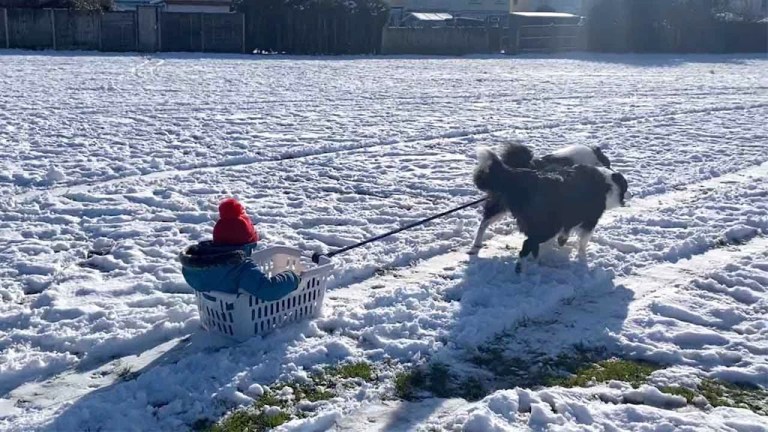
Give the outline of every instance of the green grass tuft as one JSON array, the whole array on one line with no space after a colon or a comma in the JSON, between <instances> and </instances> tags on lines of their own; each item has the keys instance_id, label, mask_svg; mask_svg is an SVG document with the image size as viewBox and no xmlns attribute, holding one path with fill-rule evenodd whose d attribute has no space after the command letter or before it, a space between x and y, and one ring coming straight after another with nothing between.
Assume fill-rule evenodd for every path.
<instances>
[{"instance_id":1,"label":"green grass tuft","mask_svg":"<svg viewBox=\"0 0 768 432\"><path fill-rule=\"evenodd\" d=\"M465 380L462 386L462 391L461 396L465 399L471 401L475 401L480 399L487 395L488 391L485 387L481 380L475 377L470 377Z\"/></svg>"},{"instance_id":2,"label":"green grass tuft","mask_svg":"<svg viewBox=\"0 0 768 432\"><path fill-rule=\"evenodd\" d=\"M122 365L115 369L115 374L118 380L123 381L130 381L138 377L139 373L132 370L132 367L128 365Z\"/></svg>"},{"instance_id":3,"label":"green grass tuft","mask_svg":"<svg viewBox=\"0 0 768 432\"><path fill-rule=\"evenodd\" d=\"M257 399L254 404L257 409L261 409L267 406L272 406L279 407L282 409L287 408L287 402L278 398L273 392L269 391L265 391L264 394Z\"/></svg>"},{"instance_id":4,"label":"green grass tuft","mask_svg":"<svg viewBox=\"0 0 768 432\"><path fill-rule=\"evenodd\" d=\"M425 385L426 381L424 373L417 369L400 372L395 375L394 383L395 387L395 394L398 398L406 400L413 400L418 390Z\"/></svg>"},{"instance_id":5,"label":"green grass tuft","mask_svg":"<svg viewBox=\"0 0 768 432\"><path fill-rule=\"evenodd\" d=\"M372 366L368 362L360 361L362 362L348 363L337 366L327 369L327 374L347 379L358 378L367 381L372 381L374 378L374 374Z\"/></svg>"},{"instance_id":6,"label":"green grass tuft","mask_svg":"<svg viewBox=\"0 0 768 432\"><path fill-rule=\"evenodd\" d=\"M658 389L662 392L668 394L680 396L684 397L689 405L697 395L696 391L684 387L674 386L666 386Z\"/></svg>"},{"instance_id":7,"label":"green grass tuft","mask_svg":"<svg viewBox=\"0 0 768 432\"><path fill-rule=\"evenodd\" d=\"M744 408L761 415L768 415L768 391L760 388L743 386L724 382L717 380L713 380L705 379L699 383L698 390L703 397L714 407L733 407Z\"/></svg>"},{"instance_id":8,"label":"green grass tuft","mask_svg":"<svg viewBox=\"0 0 768 432\"><path fill-rule=\"evenodd\" d=\"M208 431L211 432L242 432L246 431L263 432L281 425L285 423L291 419L290 414L281 411L278 415L269 416L262 412L255 412L252 410L238 410L227 417L220 423L212 426Z\"/></svg>"},{"instance_id":9,"label":"green grass tuft","mask_svg":"<svg viewBox=\"0 0 768 432\"><path fill-rule=\"evenodd\" d=\"M584 387L589 386L592 381L600 383L614 380L626 382L635 387L647 382L648 378L654 371L659 369L659 367L648 363L629 360L617 359L611 359L588 365L577 370L574 375L566 378L560 378L551 380L552 384L567 387Z\"/></svg>"},{"instance_id":10,"label":"green grass tuft","mask_svg":"<svg viewBox=\"0 0 768 432\"><path fill-rule=\"evenodd\" d=\"M316 385L308 384L298 385L300 384L290 384L290 386L293 390L296 401L306 400L310 402L316 402L324 400L328 400L333 398L337 395L328 389Z\"/></svg>"},{"instance_id":11,"label":"green grass tuft","mask_svg":"<svg viewBox=\"0 0 768 432\"><path fill-rule=\"evenodd\" d=\"M434 363L429 366L426 378L427 382L426 389L436 396L443 398L451 396L452 392L451 385L451 376L449 367L447 365L440 363Z\"/></svg>"}]
</instances>

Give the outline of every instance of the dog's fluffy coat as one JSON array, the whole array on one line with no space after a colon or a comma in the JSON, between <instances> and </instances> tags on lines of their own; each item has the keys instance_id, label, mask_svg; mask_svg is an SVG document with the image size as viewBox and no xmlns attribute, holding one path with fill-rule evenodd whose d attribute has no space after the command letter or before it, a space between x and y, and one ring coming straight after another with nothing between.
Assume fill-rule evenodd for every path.
<instances>
[{"instance_id":1,"label":"dog's fluffy coat","mask_svg":"<svg viewBox=\"0 0 768 432\"><path fill-rule=\"evenodd\" d=\"M515 144L507 147L500 157L488 149L479 151L479 162L474 174L475 185L490 196L484 208L484 215L473 249L479 249L485 229L497 218L509 211L516 220L519 228L527 237L520 253L521 260L529 254L538 257L539 245L557 236L559 245L564 245L574 227L580 230L579 252L583 256L592 232L606 209L623 205L627 187L626 181L622 175L609 169L610 162L599 150L583 146L573 146L536 160L527 147ZM520 261L516 270L522 269Z\"/></svg>"},{"instance_id":2,"label":"dog's fluffy coat","mask_svg":"<svg viewBox=\"0 0 768 432\"><path fill-rule=\"evenodd\" d=\"M610 161L599 148L582 145L574 145L566 147L540 158L535 158L532 152L527 146L516 143L508 143L500 154L501 161L510 168L525 168L543 171L550 171L579 164L606 168L611 169ZM477 231L473 245L469 252L476 255L482 246L482 241L486 230L508 211L495 193L489 193L488 199L483 206L483 217ZM627 193L627 185L622 176L617 176L615 182L623 182L622 197ZM570 233L563 233L558 239L558 243L562 246L567 242Z\"/></svg>"}]
</instances>

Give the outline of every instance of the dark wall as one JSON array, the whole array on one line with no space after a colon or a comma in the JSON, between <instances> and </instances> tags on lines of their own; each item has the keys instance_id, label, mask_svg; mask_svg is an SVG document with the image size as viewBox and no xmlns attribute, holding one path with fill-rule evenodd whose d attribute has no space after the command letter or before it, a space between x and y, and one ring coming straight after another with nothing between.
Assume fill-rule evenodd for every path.
<instances>
[{"instance_id":1,"label":"dark wall","mask_svg":"<svg viewBox=\"0 0 768 432\"><path fill-rule=\"evenodd\" d=\"M137 18L135 12L105 12L101 18L101 50L108 52L131 52L138 51L137 38Z\"/></svg>"},{"instance_id":2,"label":"dark wall","mask_svg":"<svg viewBox=\"0 0 768 432\"><path fill-rule=\"evenodd\" d=\"M40 49L53 48L53 37L52 14L50 10L38 9L7 9L9 46L12 48L33 49Z\"/></svg>"},{"instance_id":3,"label":"dark wall","mask_svg":"<svg viewBox=\"0 0 768 432\"><path fill-rule=\"evenodd\" d=\"M100 32L101 16L100 12L67 10L54 10L55 33L56 41L56 48L60 50L99 50L101 41Z\"/></svg>"},{"instance_id":4,"label":"dark wall","mask_svg":"<svg viewBox=\"0 0 768 432\"><path fill-rule=\"evenodd\" d=\"M134 12L114 12L37 9L0 9L0 48L6 48L6 24L8 28L8 44L10 48L76 50L100 50L110 52L140 51L144 52L175 51L244 53L244 15L236 13L217 14L213 13L164 13L154 7L143 7Z\"/></svg>"},{"instance_id":5,"label":"dark wall","mask_svg":"<svg viewBox=\"0 0 768 432\"><path fill-rule=\"evenodd\" d=\"M490 33L493 29L484 28L456 27L416 28L398 27L400 28L386 28L383 34L381 54L408 54L431 55L460 55L478 53L487 53L492 52Z\"/></svg>"},{"instance_id":6,"label":"dark wall","mask_svg":"<svg viewBox=\"0 0 768 432\"><path fill-rule=\"evenodd\" d=\"M239 53L244 51L243 24L243 14L188 13L161 13L161 50L167 52L204 52Z\"/></svg>"},{"instance_id":7,"label":"dark wall","mask_svg":"<svg viewBox=\"0 0 768 432\"><path fill-rule=\"evenodd\" d=\"M0 8L0 48L7 48L8 42L6 38L6 9Z\"/></svg>"},{"instance_id":8,"label":"dark wall","mask_svg":"<svg viewBox=\"0 0 768 432\"><path fill-rule=\"evenodd\" d=\"M244 20L242 14L202 14L202 39L203 51L208 52L233 53L244 52Z\"/></svg>"}]
</instances>

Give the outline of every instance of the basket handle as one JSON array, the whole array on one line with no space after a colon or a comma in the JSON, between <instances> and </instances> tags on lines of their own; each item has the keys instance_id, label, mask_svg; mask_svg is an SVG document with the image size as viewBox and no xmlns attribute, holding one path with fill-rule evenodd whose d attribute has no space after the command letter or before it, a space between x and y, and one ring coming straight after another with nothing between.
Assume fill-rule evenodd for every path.
<instances>
[{"instance_id":1,"label":"basket handle","mask_svg":"<svg viewBox=\"0 0 768 432\"><path fill-rule=\"evenodd\" d=\"M218 301L218 299L203 292L201 292L201 294L205 299L209 301L214 302Z\"/></svg>"}]
</instances>

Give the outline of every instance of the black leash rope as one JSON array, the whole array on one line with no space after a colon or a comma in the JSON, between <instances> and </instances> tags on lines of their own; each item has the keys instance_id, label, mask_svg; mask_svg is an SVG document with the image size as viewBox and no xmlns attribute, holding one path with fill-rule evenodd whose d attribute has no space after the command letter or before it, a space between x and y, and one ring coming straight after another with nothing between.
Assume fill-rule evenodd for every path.
<instances>
[{"instance_id":1,"label":"black leash rope","mask_svg":"<svg viewBox=\"0 0 768 432\"><path fill-rule=\"evenodd\" d=\"M389 236L417 226L422 225L433 220L472 206L485 201L488 197L483 197L457 207L407 225L403 227L381 234L358 243L335 250L326 254L316 253L312 254L312 261L315 263L319 263L320 256L325 256L329 258L375 241L377 241Z\"/></svg>"}]
</instances>

